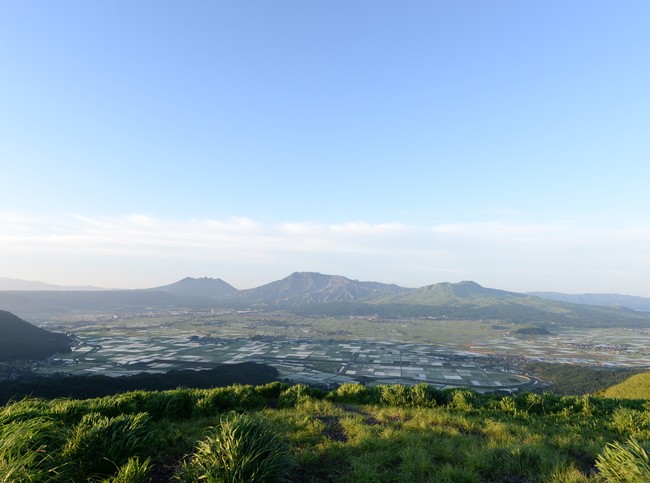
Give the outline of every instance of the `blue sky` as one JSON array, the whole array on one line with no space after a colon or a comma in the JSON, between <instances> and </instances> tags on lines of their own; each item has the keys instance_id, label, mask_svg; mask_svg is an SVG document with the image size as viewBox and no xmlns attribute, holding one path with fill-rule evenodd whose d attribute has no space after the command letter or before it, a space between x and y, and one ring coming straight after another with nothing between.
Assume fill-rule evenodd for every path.
<instances>
[{"instance_id":1,"label":"blue sky","mask_svg":"<svg viewBox=\"0 0 650 483\"><path fill-rule=\"evenodd\" d=\"M222 277L240 289L261 284L303 269L412 286L467 279L503 289L617 292L650 296L650 162L650 64L645 60L650 49L648 2L438 2L330 1L162 2L43 2L5 2L0 8L0 276L73 284L138 287L168 283L187 275Z\"/></svg>"}]
</instances>

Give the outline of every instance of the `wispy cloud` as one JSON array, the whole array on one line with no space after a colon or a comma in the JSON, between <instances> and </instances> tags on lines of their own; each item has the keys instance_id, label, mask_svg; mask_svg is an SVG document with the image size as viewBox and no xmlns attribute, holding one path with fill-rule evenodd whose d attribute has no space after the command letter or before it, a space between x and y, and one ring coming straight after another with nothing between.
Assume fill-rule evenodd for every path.
<instances>
[{"instance_id":1,"label":"wispy cloud","mask_svg":"<svg viewBox=\"0 0 650 483\"><path fill-rule=\"evenodd\" d=\"M91 267L104 257L127 260L135 266L143 259L160 265L190 263L224 267L249 267L249 271L257 270L261 280L268 267L289 272L295 269L314 267L350 275L414 285L434 282L442 277L472 278L506 284L511 289L520 280L558 276L565 272L576 279L576 273L583 272L585 280L598 274L635 281L646 280L650 271L650 223L608 227L566 222L520 224L500 221L442 224L431 226L353 221L336 224L323 224L309 221L266 223L243 217L219 219L172 219L140 214L110 217L95 217L72 215L64 217L30 216L13 213L0 213L0 259L2 267L13 267L13 271L4 275L20 276L19 265L33 259L52 260L66 258ZM74 280L75 283L98 283L93 280ZM547 282L536 285L541 288L549 286Z\"/></svg>"}]
</instances>

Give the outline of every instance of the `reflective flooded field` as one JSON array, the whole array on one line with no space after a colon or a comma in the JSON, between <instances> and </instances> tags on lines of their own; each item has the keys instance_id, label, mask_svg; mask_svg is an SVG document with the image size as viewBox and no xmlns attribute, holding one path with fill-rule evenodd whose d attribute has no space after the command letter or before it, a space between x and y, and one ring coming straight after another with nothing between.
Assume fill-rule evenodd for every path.
<instances>
[{"instance_id":1,"label":"reflective flooded field","mask_svg":"<svg viewBox=\"0 0 650 483\"><path fill-rule=\"evenodd\" d=\"M549 326L549 334L532 336L516 335L517 324L497 324L493 321L462 321L419 319L380 319L373 317L307 318L281 312L187 311L169 313L79 315L67 320L47 320L42 324L49 328L74 334L78 342L71 354L59 354L36 370L40 373L62 372L119 376L143 372L160 373L175 369L209 369L217 365L253 361L276 367L282 378L298 382L332 385L348 382L417 384L422 382L441 386L465 386L480 390L518 390L538 383L521 369L527 362L537 361L620 367L650 367L650 329L573 329Z\"/></svg>"}]
</instances>

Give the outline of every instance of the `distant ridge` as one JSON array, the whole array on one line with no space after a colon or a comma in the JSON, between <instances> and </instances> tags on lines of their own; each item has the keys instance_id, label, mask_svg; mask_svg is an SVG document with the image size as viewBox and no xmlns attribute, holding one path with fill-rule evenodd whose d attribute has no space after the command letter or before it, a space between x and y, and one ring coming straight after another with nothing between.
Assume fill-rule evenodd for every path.
<instances>
[{"instance_id":1,"label":"distant ridge","mask_svg":"<svg viewBox=\"0 0 650 483\"><path fill-rule=\"evenodd\" d=\"M315 272L295 272L285 278L256 288L240 291L238 299L252 303L261 303L271 305L287 305L316 304L339 302L359 302L387 296L405 293L414 290L394 285L375 282L363 282L336 275L327 275Z\"/></svg>"},{"instance_id":2,"label":"distant ridge","mask_svg":"<svg viewBox=\"0 0 650 483\"><path fill-rule=\"evenodd\" d=\"M99 291L107 289L91 286L64 286L46 283L39 281L30 281L4 277L0 277L0 291Z\"/></svg>"},{"instance_id":3,"label":"distant ridge","mask_svg":"<svg viewBox=\"0 0 650 483\"><path fill-rule=\"evenodd\" d=\"M44 359L58 352L70 352L70 347L67 335L50 332L37 327L6 311L0 310L0 360L4 361L16 359Z\"/></svg>"},{"instance_id":4,"label":"distant ridge","mask_svg":"<svg viewBox=\"0 0 650 483\"><path fill-rule=\"evenodd\" d=\"M475 305L482 300L502 300L519 301L526 298L526 295L517 293L483 287L477 283L472 281L464 281L455 283L442 282L422 287L400 296L385 300L386 302L414 304L421 305Z\"/></svg>"},{"instance_id":5,"label":"distant ridge","mask_svg":"<svg viewBox=\"0 0 650 483\"><path fill-rule=\"evenodd\" d=\"M518 323L566 324L576 326L606 327L611 326L650 327L650 314L642 314L625 308L605 307L589 305L581 305L545 299L531 295L483 287L474 281L465 281L457 283L439 283L426 286L402 295L375 301L377 305L381 304L394 314L422 316L469 320L500 320Z\"/></svg>"},{"instance_id":6,"label":"distant ridge","mask_svg":"<svg viewBox=\"0 0 650 483\"><path fill-rule=\"evenodd\" d=\"M650 313L619 307L584 305L547 299L531 295L484 287L473 281L435 283L416 289L375 282L353 280L339 275L328 275L315 272L295 272L284 278L252 289L238 290L221 279L187 277L174 283L156 288L133 290L81 291L0 291L0 307L22 315L76 312L130 312L135 310L156 311L180 308L197 309L269 309L280 308L305 316L376 316L388 318L411 317L422 317L455 320L489 320L525 324L539 324L547 328L557 324L575 327L650 327Z\"/></svg>"},{"instance_id":7,"label":"distant ridge","mask_svg":"<svg viewBox=\"0 0 650 483\"><path fill-rule=\"evenodd\" d=\"M219 278L215 279L206 277L198 278L187 277L179 281L168 285L153 288L147 290L154 291L160 291L168 293L175 296L186 297L223 298L239 292L236 288Z\"/></svg>"},{"instance_id":8,"label":"distant ridge","mask_svg":"<svg viewBox=\"0 0 650 483\"><path fill-rule=\"evenodd\" d=\"M569 294L554 292L532 292L529 294L547 299L579 304L613 307L625 307L633 310L650 312L650 298L618 294L595 294L591 293L581 294Z\"/></svg>"}]
</instances>

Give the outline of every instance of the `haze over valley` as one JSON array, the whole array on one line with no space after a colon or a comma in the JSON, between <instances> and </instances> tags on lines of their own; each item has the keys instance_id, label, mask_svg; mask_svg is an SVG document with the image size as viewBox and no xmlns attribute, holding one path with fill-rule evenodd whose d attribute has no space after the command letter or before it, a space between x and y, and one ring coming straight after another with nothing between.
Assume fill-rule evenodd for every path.
<instances>
[{"instance_id":1,"label":"haze over valley","mask_svg":"<svg viewBox=\"0 0 650 483\"><path fill-rule=\"evenodd\" d=\"M144 372L165 374L173 370L210 370L221 364L259 363L277 370L278 377L290 381L331 387L348 382L415 384L422 381L442 387L468 386L483 391L533 389L540 381L527 368L532 363L571 363L590 367L643 368L650 366L650 313L622 307L575 304L485 287L473 282L439 283L417 288L354 280L343 276L296 271L285 278L241 291L219 278L185 278L168 285L136 290L46 290L0 291L0 305L50 331L69 334L70 354L43 341L44 353L40 358L28 351L30 339L16 333L13 345L10 327L5 330L6 347L25 344L24 355L9 354L4 377L61 374L130 376ZM15 365L14 359L48 359L46 363Z\"/></svg>"},{"instance_id":2,"label":"haze over valley","mask_svg":"<svg viewBox=\"0 0 650 483\"><path fill-rule=\"evenodd\" d=\"M0 28L0 481L89 481L142 483L211 481L368 482L516 482L613 483L650 481L650 92L650 2L455 2L354 0L258 2L108 2L23 0L3 3Z\"/></svg>"}]
</instances>

